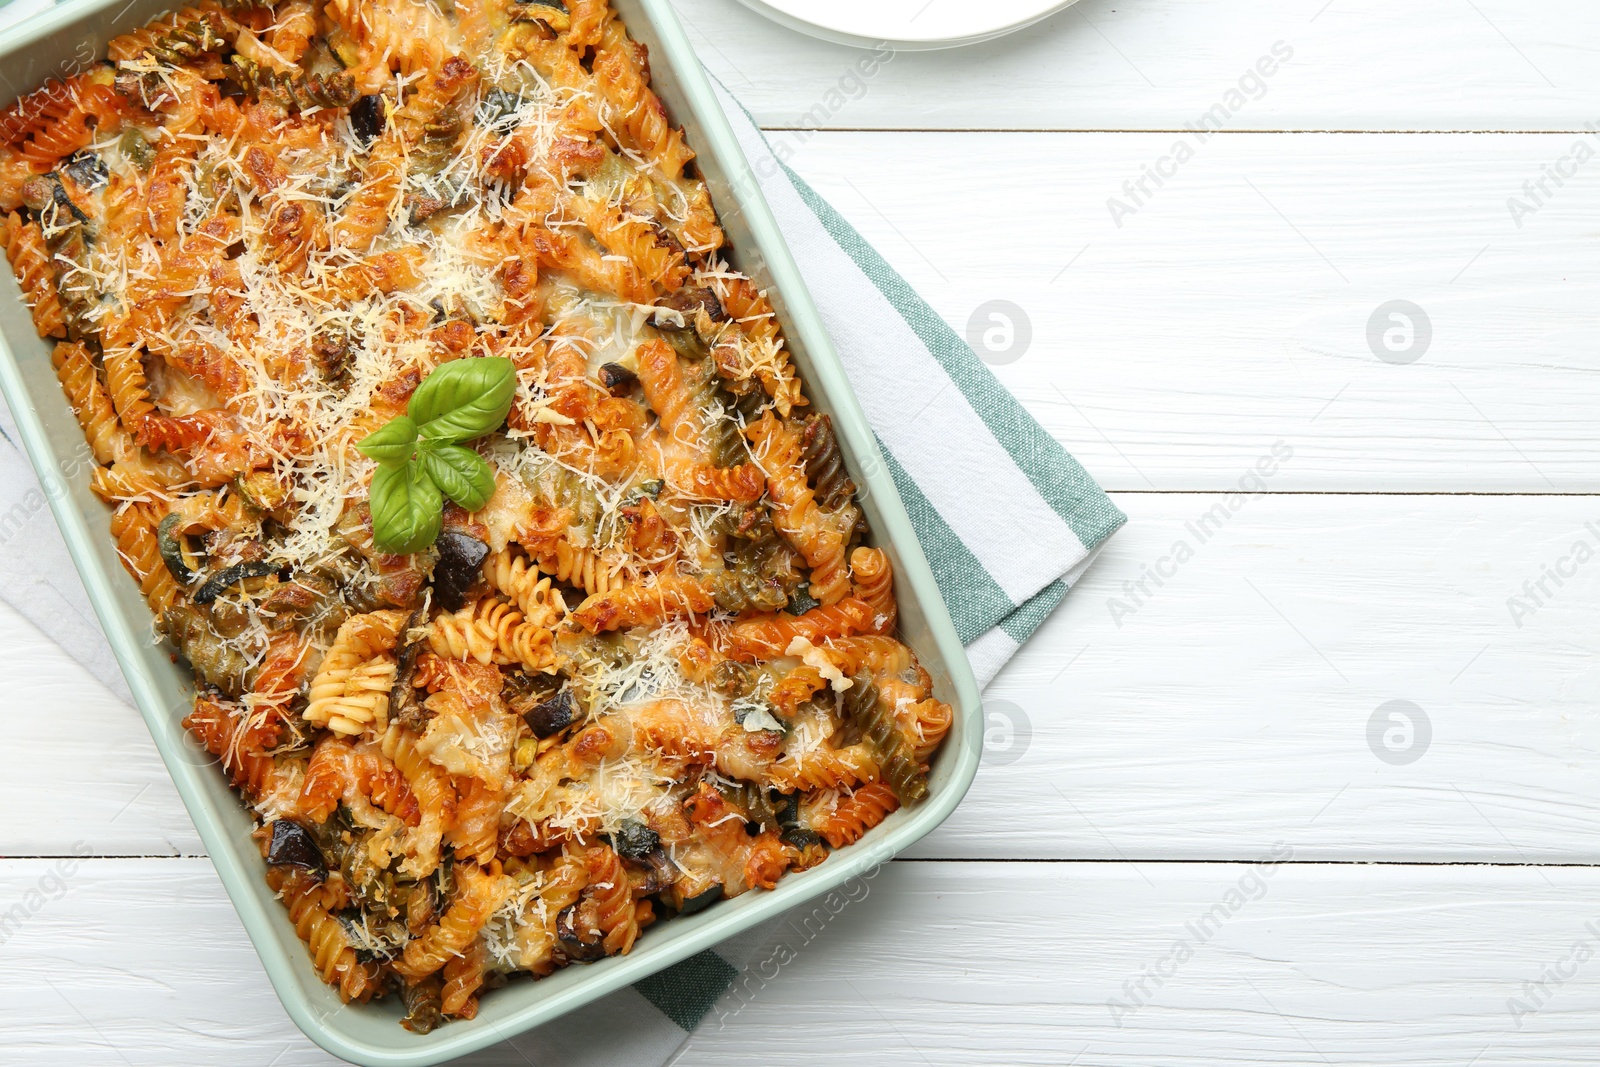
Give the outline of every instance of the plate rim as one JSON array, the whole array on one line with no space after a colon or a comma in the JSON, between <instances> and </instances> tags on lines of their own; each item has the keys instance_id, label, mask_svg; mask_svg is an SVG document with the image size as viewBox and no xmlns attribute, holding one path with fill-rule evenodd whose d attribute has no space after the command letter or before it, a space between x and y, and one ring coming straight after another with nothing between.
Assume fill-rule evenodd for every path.
<instances>
[{"instance_id":1,"label":"plate rim","mask_svg":"<svg viewBox=\"0 0 1600 1067\"><path fill-rule=\"evenodd\" d=\"M1044 9L1004 24L961 36L904 37L899 38L864 35L842 27L809 19L764 0L737 0L741 5L784 27L814 38L850 47L869 49L885 45L901 51L935 51L982 43L1023 30L1075 4L1080 0L1050 0Z\"/></svg>"}]
</instances>

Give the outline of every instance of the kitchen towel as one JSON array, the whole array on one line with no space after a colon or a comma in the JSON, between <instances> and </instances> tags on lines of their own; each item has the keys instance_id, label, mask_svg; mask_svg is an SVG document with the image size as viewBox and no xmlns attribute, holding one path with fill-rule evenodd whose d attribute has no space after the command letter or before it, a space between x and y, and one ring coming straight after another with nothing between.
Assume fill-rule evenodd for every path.
<instances>
[{"instance_id":1,"label":"kitchen towel","mask_svg":"<svg viewBox=\"0 0 1600 1067\"><path fill-rule=\"evenodd\" d=\"M1025 411L969 347L832 207L777 157L750 115L718 84L718 95L842 358L968 652L980 686L985 686L1058 604L1101 545L1126 519L1072 457ZM728 991L783 918L688 960L513 1042L520 1053L571 1067L661 1067L716 1004L745 1003ZM0 597L61 645L125 700L130 693L103 638L7 410L2 410L0 431ZM0 10L0 30L47 5L43 0L20 0Z\"/></svg>"}]
</instances>

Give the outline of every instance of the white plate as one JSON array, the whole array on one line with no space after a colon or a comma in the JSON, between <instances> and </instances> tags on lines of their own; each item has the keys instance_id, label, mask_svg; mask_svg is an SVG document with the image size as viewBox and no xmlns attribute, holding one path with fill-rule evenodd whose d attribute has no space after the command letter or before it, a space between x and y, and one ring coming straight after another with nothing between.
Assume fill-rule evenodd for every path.
<instances>
[{"instance_id":1,"label":"white plate","mask_svg":"<svg viewBox=\"0 0 1600 1067\"><path fill-rule=\"evenodd\" d=\"M924 50L947 48L989 40L1027 27L1077 0L740 0L744 5L785 26L828 41L864 48L885 44L897 49Z\"/></svg>"}]
</instances>

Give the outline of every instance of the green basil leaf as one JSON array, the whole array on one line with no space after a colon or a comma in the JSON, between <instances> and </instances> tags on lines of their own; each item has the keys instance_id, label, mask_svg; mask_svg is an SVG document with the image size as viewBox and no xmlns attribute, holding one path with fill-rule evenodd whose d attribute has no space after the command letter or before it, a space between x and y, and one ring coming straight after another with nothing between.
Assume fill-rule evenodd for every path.
<instances>
[{"instance_id":1,"label":"green basil leaf","mask_svg":"<svg viewBox=\"0 0 1600 1067\"><path fill-rule=\"evenodd\" d=\"M375 545L381 550L396 553L412 553L420 551L431 545L441 530L443 502L439 490L415 461L393 466L382 465L374 472L370 489L370 505Z\"/></svg>"},{"instance_id":2,"label":"green basil leaf","mask_svg":"<svg viewBox=\"0 0 1600 1067\"><path fill-rule=\"evenodd\" d=\"M418 433L417 424L407 415L399 415L358 443L356 448L365 455L381 463L392 465L402 463L410 458L414 449Z\"/></svg>"},{"instance_id":3,"label":"green basil leaf","mask_svg":"<svg viewBox=\"0 0 1600 1067\"><path fill-rule=\"evenodd\" d=\"M476 511L482 508L495 490L494 474L490 465L476 451L457 445L434 446L430 444L421 451L421 463L426 474L445 496L469 511Z\"/></svg>"},{"instance_id":4,"label":"green basil leaf","mask_svg":"<svg viewBox=\"0 0 1600 1067\"><path fill-rule=\"evenodd\" d=\"M454 360L437 368L421 383L408 404L408 414L420 427L421 435L432 441L450 443L464 442L494 431L503 423L514 399L517 383L514 364L506 357L480 357Z\"/></svg>"}]
</instances>

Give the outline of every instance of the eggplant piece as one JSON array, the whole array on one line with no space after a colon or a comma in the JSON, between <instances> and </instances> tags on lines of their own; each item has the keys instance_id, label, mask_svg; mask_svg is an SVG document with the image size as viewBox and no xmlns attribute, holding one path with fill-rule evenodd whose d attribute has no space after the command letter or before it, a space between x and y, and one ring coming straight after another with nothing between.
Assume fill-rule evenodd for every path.
<instances>
[{"instance_id":1,"label":"eggplant piece","mask_svg":"<svg viewBox=\"0 0 1600 1067\"><path fill-rule=\"evenodd\" d=\"M448 202L440 198L423 196L409 196L405 201L408 211L408 225L417 226L442 211L449 206Z\"/></svg>"},{"instance_id":2,"label":"eggplant piece","mask_svg":"<svg viewBox=\"0 0 1600 1067\"><path fill-rule=\"evenodd\" d=\"M81 149L67 158L62 165L62 170L85 191L92 191L109 182L109 171L107 166L98 154L87 149Z\"/></svg>"},{"instance_id":3,"label":"eggplant piece","mask_svg":"<svg viewBox=\"0 0 1600 1067\"><path fill-rule=\"evenodd\" d=\"M346 331L333 329L318 330L312 340L312 351L317 366L325 379L331 383L343 384L348 382L351 369L355 359L355 341Z\"/></svg>"},{"instance_id":4,"label":"eggplant piece","mask_svg":"<svg viewBox=\"0 0 1600 1067\"><path fill-rule=\"evenodd\" d=\"M592 898L586 898L561 910L557 917L556 934L568 957L576 962L587 962L603 958L605 953L603 932L599 928L596 906Z\"/></svg>"},{"instance_id":5,"label":"eggplant piece","mask_svg":"<svg viewBox=\"0 0 1600 1067\"><path fill-rule=\"evenodd\" d=\"M770 826L776 828L779 824L778 814L767 797L762 786L740 780L735 784L719 785L718 790L726 799L745 813L748 824L755 824L759 830Z\"/></svg>"},{"instance_id":6,"label":"eggplant piece","mask_svg":"<svg viewBox=\"0 0 1600 1067\"><path fill-rule=\"evenodd\" d=\"M626 866L646 871L646 879L641 889L642 895L658 893L673 885L679 876L679 870L662 847L658 846L641 857L624 859Z\"/></svg>"},{"instance_id":7,"label":"eggplant piece","mask_svg":"<svg viewBox=\"0 0 1600 1067\"><path fill-rule=\"evenodd\" d=\"M804 589L797 591L789 597L788 604L782 609L787 613L798 616L806 613L820 606L820 602L811 597Z\"/></svg>"},{"instance_id":8,"label":"eggplant piece","mask_svg":"<svg viewBox=\"0 0 1600 1067\"><path fill-rule=\"evenodd\" d=\"M633 859L643 859L651 853L660 850L660 837L657 832L636 819L624 819L617 830L611 835L613 848L621 857Z\"/></svg>"},{"instance_id":9,"label":"eggplant piece","mask_svg":"<svg viewBox=\"0 0 1600 1067\"><path fill-rule=\"evenodd\" d=\"M349 890L352 902L375 919L394 919L402 915L405 898L396 883L394 873L379 867L372 860L368 847L375 831L364 831L352 835L349 843L342 848L339 866Z\"/></svg>"},{"instance_id":10,"label":"eggplant piece","mask_svg":"<svg viewBox=\"0 0 1600 1067\"><path fill-rule=\"evenodd\" d=\"M781 842L803 852L808 848L813 847L821 843L821 836L810 829L798 826L792 826L783 830L780 836Z\"/></svg>"},{"instance_id":11,"label":"eggplant piece","mask_svg":"<svg viewBox=\"0 0 1600 1067\"><path fill-rule=\"evenodd\" d=\"M439 901L447 901L454 896L456 885L453 854L446 854L441 860L433 875L434 890Z\"/></svg>"},{"instance_id":12,"label":"eggplant piece","mask_svg":"<svg viewBox=\"0 0 1600 1067\"><path fill-rule=\"evenodd\" d=\"M554 35L562 33L570 29L571 22L569 13L562 0L516 0L512 6L511 17L513 21L538 23L543 25L547 31Z\"/></svg>"},{"instance_id":13,"label":"eggplant piece","mask_svg":"<svg viewBox=\"0 0 1600 1067\"><path fill-rule=\"evenodd\" d=\"M799 826L799 793L794 793L782 794L783 800L781 805L776 810L776 816L779 826L785 828Z\"/></svg>"},{"instance_id":14,"label":"eggplant piece","mask_svg":"<svg viewBox=\"0 0 1600 1067\"><path fill-rule=\"evenodd\" d=\"M712 582L712 591L718 608L735 613L753 609L758 611L769 612L783 608L788 602L788 595L780 582L745 565L728 568L717 574ZM741 563L752 562L741 559Z\"/></svg>"},{"instance_id":15,"label":"eggplant piece","mask_svg":"<svg viewBox=\"0 0 1600 1067\"><path fill-rule=\"evenodd\" d=\"M623 365L613 362L609 362L602 365L599 370L599 378L604 387L614 395L618 395L631 389L638 381L637 375Z\"/></svg>"},{"instance_id":16,"label":"eggplant piece","mask_svg":"<svg viewBox=\"0 0 1600 1067\"><path fill-rule=\"evenodd\" d=\"M290 517L288 507L292 501L292 488L283 483L269 470L262 469L243 473L235 477L232 484L234 489L248 506L256 511L271 515L282 521Z\"/></svg>"},{"instance_id":17,"label":"eggplant piece","mask_svg":"<svg viewBox=\"0 0 1600 1067\"><path fill-rule=\"evenodd\" d=\"M164 517L158 526L157 535L159 553L166 567L174 579L181 585L186 587L194 582L198 576L196 572L188 566L184 556L182 535L177 533L177 527L183 518L175 512Z\"/></svg>"},{"instance_id":18,"label":"eggplant piece","mask_svg":"<svg viewBox=\"0 0 1600 1067\"><path fill-rule=\"evenodd\" d=\"M403 925L393 921L377 921L360 907L352 907L333 913L333 918L341 925L359 963L389 962L400 954L409 938Z\"/></svg>"},{"instance_id":19,"label":"eggplant piece","mask_svg":"<svg viewBox=\"0 0 1600 1067\"><path fill-rule=\"evenodd\" d=\"M443 915L447 903L440 894L433 880L425 880L405 886L401 909L408 931L414 936L419 935Z\"/></svg>"},{"instance_id":20,"label":"eggplant piece","mask_svg":"<svg viewBox=\"0 0 1600 1067\"><path fill-rule=\"evenodd\" d=\"M703 910L722 896L724 888L720 885L716 885L692 897L685 898L679 910L679 915L691 915Z\"/></svg>"},{"instance_id":21,"label":"eggplant piece","mask_svg":"<svg viewBox=\"0 0 1600 1067\"><path fill-rule=\"evenodd\" d=\"M174 643L201 679L231 697L237 697L248 689L255 670L248 659L225 641L221 634L217 633L204 611L192 605L179 603L163 611L160 628Z\"/></svg>"},{"instance_id":22,"label":"eggplant piece","mask_svg":"<svg viewBox=\"0 0 1600 1067\"><path fill-rule=\"evenodd\" d=\"M704 310L711 321L717 323L727 321L728 317L716 295L710 288L685 286L658 301L658 306L677 312L682 316L684 325L680 327L663 318L657 322L657 328L670 331L695 329L698 310Z\"/></svg>"},{"instance_id":23,"label":"eggplant piece","mask_svg":"<svg viewBox=\"0 0 1600 1067\"><path fill-rule=\"evenodd\" d=\"M24 204L35 212L46 231L64 231L75 223L80 224L89 223L90 219L73 201L56 173L51 172L25 180L22 186L21 194ZM62 212L66 212L67 217L62 217Z\"/></svg>"},{"instance_id":24,"label":"eggplant piece","mask_svg":"<svg viewBox=\"0 0 1600 1067\"><path fill-rule=\"evenodd\" d=\"M552 736L569 726L573 720L574 702L570 689L562 689L558 694L538 704L525 713L524 717L535 736L541 739Z\"/></svg>"},{"instance_id":25,"label":"eggplant piece","mask_svg":"<svg viewBox=\"0 0 1600 1067\"><path fill-rule=\"evenodd\" d=\"M665 488L665 483L663 479L656 478L643 481L630 492L624 502L624 506L633 506L646 497L652 500L658 499L661 493Z\"/></svg>"},{"instance_id":26,"label":"eggplant piece","mask_svg":"<svg viewBox=\"0 0 1600 1067\"><path fill-rule=\"evenodd\" d=\"M434 601L446 611L459 611L465 604L467 591L479 580L483 562L489 553L489 546L482 541L458 531L448 530L441 533L435 541L440 556L433 569Z\"/></svg>"},{"instance_id":27,"label":"eggplant piece","mask_svg":"<svg viewBox=\"0 0 1600 1067\"><path fill-rule=\"evenodd\" d=\"M383 98L377 95L363 95L350 108L349 113L353 131L364 147L369 146L383 133L386 123L386 111Z\"/></svg>"},{"instance_id":28,"label":"eggplant piece","mask_svg":"<svg viewBox=\"0 0 1600 1067\"><path fill-rule=\"evenodd\" d=\"M406 1030L419 1034L428 1034L443 1022L442 1007L442 976L436 973L413 984L401 984L400 994L406 1012L400 1023Z\"/></svg>"},{"instance_id":29,"label":"eggplant piece","mask_svg":"<svg viewBox=\"0 0 1600 1067\"><path fill-rule=\"evenodd\" d=\"M264 561L247 561L225 568L206 581L191 599L198 604L209 604L230 587L249 579L277 575L280 569L279 565Z\"/></svg>"},{"instance_id":30,"label":"eggplant piece","mask_svg":"<svg viewBox=\"0 0 1600 1067\"><path fill-rule=\"evenodd\" d=\"M141 171L148 171L154 162L155 152L149 141L136 128L128 127L123 133L119 141L119 147L124 156ZM123 93L130 96L135 94Z\"/></svg>"},{"instance_id":31,"label":"eggplant piece","mask_svg":"<svg viewBox=\"0 0 1600 1067\"><path fill-rule=\"evenodd\" d=\"M755 680L750 668L733 660L721 660L713 667L710 680L712 685L725 696L736 699L751 690Z\"/></svg>"},{"instance_id":32,"label":"eggplant piece","mask_svg":"<svg viewBox=\"0 0 1600 1067\"><path fill-rule=\"evenodd\" d=\"M500 88L493 88L482 100L478 106L475 118L482 126L502 132L507 132L517 125L515 118L522 105L522 96Z\"/></svg>"},{"instance_id":33,"label":"eggplant piece","mask_svg":"<svg viewBox=\"0 0 1600 1067\"><path fill-rule=\"evenodd\" d=\"M307 870L320 883L327 877L327 866L321 851L308 831L298 823L287 819L277 819L271 825L271 836L266 861L269 866L294 866Z\"/></svg>"},{"instance_id":34,"label":"eggplant piece","mask_svg":"<svg viewBox=\"0 0 1600 1067\"><path fill-rule=\"evenodd\" d=\"M390 694L390 715L392 719L420 733L425 731L430 715L417 698L413 681L418 656L425 646L425 638L407 642L404 635L419 626L426 620L425 610L418 608L408 620L397 655L397 668L394 682Z\"/></svg>"},{"instance_id":35,"label":"eggplant piece","mask_svg":"<svg viewBox=\"0 0 1600 1067\"><path fill-rule=\"evenodd\" d=\"M505 673L504 694L508 707L517 715L525 715L536 705L553 697L567 684L568 679L565 673L546 674L541 672L530 672L514 667L507 667Z\"/></svg>"},{"instance_id":36,"label":"eggplant piece","mask_svg":"<svg viewBox=\"0 0 1600 1067\"><path fill-rule=\"evenodd\" d=\"M319 575L301 572L291 581L279 586L259 602L260 613L269 620L269 624L287 625L299 620L313 617L321 609L337 598L337 590L331 581Z\"/></svg>"}]
</instances>

